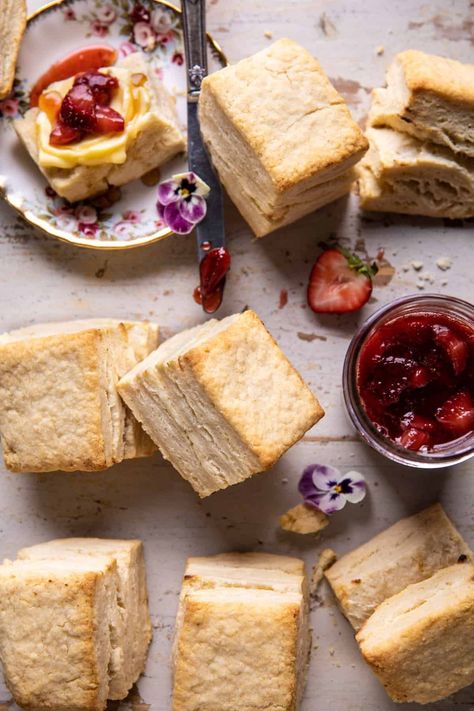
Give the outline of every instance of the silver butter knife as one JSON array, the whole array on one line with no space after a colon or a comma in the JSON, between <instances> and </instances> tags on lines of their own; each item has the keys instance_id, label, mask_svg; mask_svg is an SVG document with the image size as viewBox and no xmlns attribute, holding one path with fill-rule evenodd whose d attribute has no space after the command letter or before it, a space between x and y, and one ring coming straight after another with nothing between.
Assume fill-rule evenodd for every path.
<instances>
[{"instance_id":1,"label":"silver butter knife","mask_svg":"<svg viewBox=\"0 0 474 711\"><path fill-rule=\"evenodd\" d=\"M200 131L198 116L198 101L201 89L201 83L208 72L205 12L205 0L182 0L183 30L187 72L187 107L188 155L189 169L198 175L211 188L207 200L207 215L196 227L197 247L200 270L201 303L206 312L214 312L220 306L225 280L225 271L227 271L230 258L225 246L222 188L203 143ZM215 294L206 296L203 291L209 284ZM220 274L227 264L223 277L219 279Z\"/></svg>"}]
</instances>

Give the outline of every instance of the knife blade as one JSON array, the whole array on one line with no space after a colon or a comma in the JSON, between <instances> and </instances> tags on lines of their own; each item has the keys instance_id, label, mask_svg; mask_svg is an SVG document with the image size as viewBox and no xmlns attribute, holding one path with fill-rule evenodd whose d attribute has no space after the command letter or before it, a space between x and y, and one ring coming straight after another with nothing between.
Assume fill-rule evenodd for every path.
<instances>
[{"instance_id":1,"label":"knife blade","mask_svg":"<svg viewBox=\"0 0 474 711\"><path fill-rule=\"evenodd\" d=\"M204 145L200 131L198 115L198 102L202 81L208 72L206 28L205 23L205 0L182 0L183 29L187 74L188 161L190 170L197 174L211 188L207 200L207 216L196 226L197 252L200 266L210 250L225 248L225 238L222 189ZM202 269L200 269L202 290Z\"/></svg>"}]
</instances>

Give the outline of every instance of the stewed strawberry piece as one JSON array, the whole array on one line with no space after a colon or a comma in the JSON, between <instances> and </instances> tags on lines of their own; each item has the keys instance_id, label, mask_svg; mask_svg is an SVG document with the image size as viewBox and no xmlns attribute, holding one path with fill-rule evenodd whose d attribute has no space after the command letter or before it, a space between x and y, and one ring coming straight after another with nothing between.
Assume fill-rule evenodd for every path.
<instances>
[{"instance_id":1,"label":"stewed strawberry piece","mask_svg":"<svg viewBox=\"0 0 474 711\"><path fill-rule=\"evenodd\" d=\"M457 436L461 436L469 432L474 429L474 402L468 392L461 391L446 400L436 413L436 417L439 422Z\"/></svg>"},{"instance_id":2,"label":"stewed strawberry piece","mask_svg":"<svg viewBox=\"0 0 474 711\"><path fill-rule=\"evenodd\" d=\"M50 135L50 141L51 145L61 146L62 145L67 145L81 140L84 134L80 129L74 128L69 126L60 120L58 120Z\"/></svg>"},{"instance_id":3,"label":"stewed strawberry piece","mask_svg":"<svg viewBox=\"0 0 474 711\"><path fill-rule=\"evenodd\" d=\"M108 106L102 106L98 105L95 110L95 131L101 134L103 134L123 131L125 127L125 123L123 117L115 110Z\"/></svg>"},{"instance_id":4,"label":"stewed strawberry piece","mask_svg":"<svg viewBox=\"0 0 474 711\"><path fill-rule=\"evenodd\" d=\"M95 114L96 102L90 88L86 85L76 85L71 88L64 98L60 110L60 117L63 123L72 128L85 131L93 131L95 127Z\"/></svg>"},{"instance_id":5,"label":"stewed strawberry piece","mask_svg":"<svg viewBox=\"0 0 474 711\"><path fill-rule=\"evenodd\" d=\"M110 104L114 92L118 87L119 83L117 77L97 72L86 72L77 76L74 82L74 86L81 85L85 85L89 87L97 104L104 106Z\"/></svg>"}]
</instances>

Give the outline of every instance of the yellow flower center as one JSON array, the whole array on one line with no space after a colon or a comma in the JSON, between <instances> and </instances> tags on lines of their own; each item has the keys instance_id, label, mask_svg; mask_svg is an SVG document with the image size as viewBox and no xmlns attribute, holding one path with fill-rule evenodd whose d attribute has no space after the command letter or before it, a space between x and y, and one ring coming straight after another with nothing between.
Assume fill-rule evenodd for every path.
<instances>
[{"instance_id":1,"label":"yellow flower center","mask_svg":"<svg viewBox=\"0 0 474 711\"><path fill-rule=\"evenodd\" d=\"M342 491L342 487L340 485L336 485L334 488L335 493L340 494Z\"/></svg>"},{"instance_id":2,"label":"yellow flower center","mask_svg":"<svg viewBox=\"0 0 474 711\"><path fill-rule=\"evenodd\" d=\"M190 194L189 190L185 188L181 188L180 191L181 197L185 198L189 196Z\"/></svg>"}]
</instances>

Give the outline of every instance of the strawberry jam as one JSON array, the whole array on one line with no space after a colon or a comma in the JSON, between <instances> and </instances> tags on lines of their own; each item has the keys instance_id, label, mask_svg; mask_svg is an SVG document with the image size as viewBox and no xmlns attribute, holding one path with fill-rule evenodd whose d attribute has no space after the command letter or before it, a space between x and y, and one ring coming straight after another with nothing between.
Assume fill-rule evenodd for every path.
<instances>
[{"instance_id":1,"label":"strawberry jam","mask_svg":"<svg viewBox=\"0 0 474 711\"><path fill-rule=\"evenodd\" d=\"M407 449L425 452L435 451L437 447L474 433L474 325L448 313L420 310L394 316L374 328L361 347L356 370L357 389L364 409L369 419L381 434Z\"/></svg>"},{"instance_id":2,"label":"strawberry jam","mask_svg":"<svg viewBox=\"0 0 474 711\"><path fill-rule=\"evenodd\" d=\"M202 305L203 309L206 313L214 313L219 307L222 301L227 272L230 270L231 260L230 254L225 247L211 249L202 247L207 252L200 262L200 284L194 291L193 296L196 302Z\"/></svg>"},{"instance_id":3,"label":"strawberry jam","mask_svg":"<svg viewBox=\"0 0 474 711\"><path fill-rule=\"evenodd\" d=\"M55 145L65 145L79 141L87 134L106 134L123 131L125 127L124 119L120 114L109 106L114 94L118 87L118 81L116 77L98 72L84 72L76 76L73 85L63 99L50 138L50 144ZM42 97L40 97L40 108L42 104Z\"/></svg>"}]
</instances>

